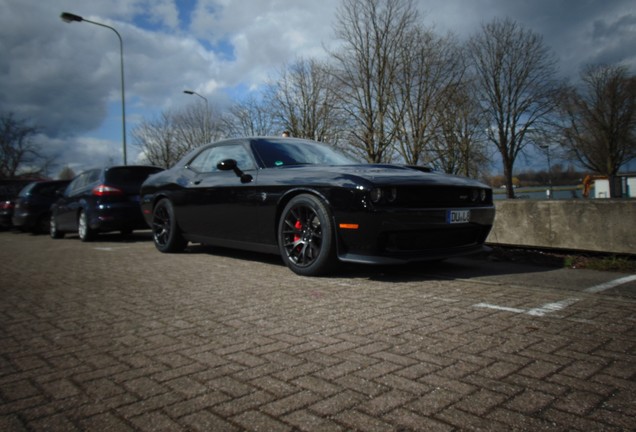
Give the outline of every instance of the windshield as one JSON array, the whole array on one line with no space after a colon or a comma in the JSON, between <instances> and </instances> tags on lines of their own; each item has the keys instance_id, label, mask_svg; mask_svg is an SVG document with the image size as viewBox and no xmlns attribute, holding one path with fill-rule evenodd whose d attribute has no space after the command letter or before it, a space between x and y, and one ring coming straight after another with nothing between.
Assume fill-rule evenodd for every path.
<instances>
[{"instance_id":1,"label":"windshield","mask_svg":"<svg viewBox=\"0 0 636 432\"><path fill-rule=\"evenodd\" d=\"M262 162L265 167L270 168L297 165L346 165L355 164L356 162L339 153L332 148L313 141L288 138L284 138L279 140L273 139L260 139L252 141L252 145L255 152Z\"/></svg>"}]
</instances>

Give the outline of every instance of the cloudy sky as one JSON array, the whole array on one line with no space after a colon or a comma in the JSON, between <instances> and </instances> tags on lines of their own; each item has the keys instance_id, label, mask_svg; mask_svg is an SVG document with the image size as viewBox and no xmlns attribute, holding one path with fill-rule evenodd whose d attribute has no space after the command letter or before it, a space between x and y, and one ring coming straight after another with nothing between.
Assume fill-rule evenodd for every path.
<instances>
[{"instance_id":1,"label":"cloudy sky","mask_svg":"<svg viewBox=\"0 0 636 432\"><path fill-rule=\"evenodd\" d=\"M50 154L57 155L60 163L50 174L55 176L66 164L77 171L93 165L122 162L121 94L119 44L116 34L108 29L84 22L63 23L59 13L66 11L116 28L124 41L124 51L128 163L135 163L138 153L129 133L141 119L151 120L164 110L197 102L198 97L185 95L182 90L190 89L204 96L213 104L221 105L257 89L286 63L298 57L324 57L326 48L333 43L333 23L340 0L47 0L0 0L0 113L11 112L38 125L42 131L38 139ZM441 34L451 32L464 40L479 31L482 25L497 17L507 17L542 35L547 46L555 52L562 76L575 79L582 65L593 63L623 64L636 74L636 5L630 0L416 0L423 23Z\"/></svg>"}]
</instances>

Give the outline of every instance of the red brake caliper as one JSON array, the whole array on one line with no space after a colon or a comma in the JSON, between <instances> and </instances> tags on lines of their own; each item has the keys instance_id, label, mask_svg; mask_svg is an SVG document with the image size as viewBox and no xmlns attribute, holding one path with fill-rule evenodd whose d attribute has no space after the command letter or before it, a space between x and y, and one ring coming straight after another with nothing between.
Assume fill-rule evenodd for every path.
<instances>
[{"instance_id":1,"label":"red brake caliper","mask_svg":"<svg viewBox=\"0 0 636 432\"><path fill-rule=\"evenodd\" d=\"M301 231L302 227L300 220L297 220L294 226L295 229L299 231ZM301 238L299 234L295 234L294 237L294 242L296 242L300 240L300 238Z\"/></svg>"}]
</instances>

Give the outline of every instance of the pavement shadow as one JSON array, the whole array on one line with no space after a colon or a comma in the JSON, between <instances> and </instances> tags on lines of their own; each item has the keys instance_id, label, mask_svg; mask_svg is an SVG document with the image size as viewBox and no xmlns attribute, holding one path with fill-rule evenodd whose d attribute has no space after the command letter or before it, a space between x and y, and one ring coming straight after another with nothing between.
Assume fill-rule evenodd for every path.
<instances>
[{"instance_id":1,"label":"pavement shadow","mask_svg":"<svg viewBox=\"0 0 636 432\"><path fill-rule=\"evenodd\" d=\"M529 262L515 262L495 260L490 257L476 256L470 257L453 258L441 261L413 263L400 266L386 266L372 267L366 271L366 276L362 273L364 269L358 268L355 273L349 273L349 277L365 277L373 280L391 282L408 282L428 280L444 280L467 279L490 276L500 276L520 274L539 273L555 270L560 267L541 265Z\"/></svg>"},{"instance_id":2,"label":"pavement shadow","mask_svg":"<svg viewBox=\"0 0 636 432\"><path fill-rule=\"evenodd\" d=\"M334 273L323 277L330 278L341 278L364 279L391 282L406 282L430 280L439 280L468 279L477 277L522 274L545 272L562 268L562 264L556 262L550 263L521 258L515 261L508 257L503 258L491 252L485 252L480 254L438 261L412 263L401 265L370 265L347 263L342 263ZM206 254L259 262L284 267L286 267L280 256L269 254L196 244L190 244L184 253L197 254Z\"/></svg>"},{"instance_id":3,"label":"pavement shadow","mask_svg":"<svg viewBox=\"0 0 636 432\"><path fill-rule=\"evenodd\" d=\"M134 231L130 233L123 234L119 232L98 233L89 243L93 244L108 243L133 243L148 242L152 243L152 232L149 230L142 230L138 231ZM66 239L76 241L80 241L77 233L66 233L63 240ZM49 234L42 234L47 236Z\"/></svg>"}]
</instances>

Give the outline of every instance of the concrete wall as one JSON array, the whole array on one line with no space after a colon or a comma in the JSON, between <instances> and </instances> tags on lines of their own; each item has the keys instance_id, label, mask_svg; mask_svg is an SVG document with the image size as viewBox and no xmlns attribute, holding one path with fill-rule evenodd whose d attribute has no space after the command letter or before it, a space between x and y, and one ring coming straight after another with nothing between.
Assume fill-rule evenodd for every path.
<instances>
[{"instance_id":1,"label":"concrete wall","mask_svg":"<svg viewBox=\"0 0 636 432\"><path fill-rule=\"evenodd\" d=\"M600 200L591 199L587 200L505 200L496 201L496 216L492 230L486 243L530 247L542 247L600 252L636 254L636 200L630 199L616 200L612 199Z\"/></svg>"}]
</instances>

